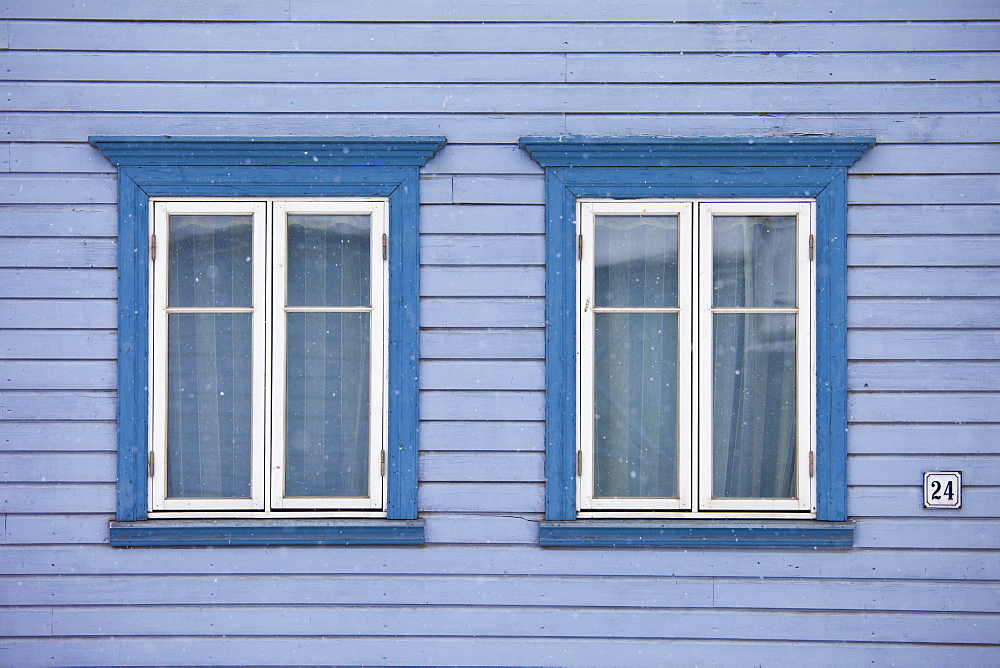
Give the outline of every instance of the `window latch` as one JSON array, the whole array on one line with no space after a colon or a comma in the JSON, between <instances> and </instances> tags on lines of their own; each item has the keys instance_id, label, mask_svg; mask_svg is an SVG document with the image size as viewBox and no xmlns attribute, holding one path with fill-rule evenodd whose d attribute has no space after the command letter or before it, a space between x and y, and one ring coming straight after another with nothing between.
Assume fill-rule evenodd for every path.
<instances>
[{"instance_id":1,"label":"window latch","mask_svg":"<svg viewBox=\"0 0 1000 668\"><path fill-rule=\"evenodd\" d=\"M578 259L582 259L583 255L583 235L578 233L577 238L577 255Z\"/></svg>"},{"instance_id":2,"label":"window latch","mask_svg":"<svg viewBox=\"0 0 1000 668\"><path fill-rule=\"evenodd\" d=\"M380 468L381 474L384 478L386 471L386 454L383 449L380 454Z\"/></svg>"},{"instance_id":3,"label":"window latch","mask_svg":"<svg viewBox=\"0 0 1000 668\"><path fill-rule=\"evenodd\" d=\"M582 476L582 464L583 466L582 457L582 451L577 449L576 465L577 473L577 477Z\"/></svg>"},{"instance_id":4,"label":"window latch","mask_svg":"<svg viewBox=\"0 0 1000 668\"><path fill-rule=\"evenodd\" d=\"M815 477L815 452L811 450L809 452L809 474L810 478Z\"/></svg>"},{"instance_id":5,"label":"window latch","mask_svg":"<svg viewBox=\"0 0 1000 668\"><path fill-rule=\"evenodd\" d=\"M809 257L810 261L815 260L815 236L810 233L808 242L809 248Z\"/></svg>"},{"instance_id":6,"label":"window latch","mask_svg":"<svg viewBox=\"0 0 1000 668\"><path fill-rule=\"evenodd\" d=\"M154 451L148 451L148 465L147 463L148 470L148 477L152 478L154 476L155 464Z\"/></svg>"},{"instance_id":7,"label":"window latch","mask_svg":"<svg viewBox=\"0 0 1000 668\"><path fill-rule=\"evenodd\" d=\"M150 236L149 246L150 260L155 262L156 256L156 238L155 234Z\"/></svg>"},{"instance_id":8,"label":"window latch","mask_svg":"<svg viewBox=\"0 0 1000 668\"><path fill-rule=\"evenodd\" d=\"M381 238L382 244L382 256L383 260L387 260L387 234L383 233Z\"/></svg>"}]
</instances>

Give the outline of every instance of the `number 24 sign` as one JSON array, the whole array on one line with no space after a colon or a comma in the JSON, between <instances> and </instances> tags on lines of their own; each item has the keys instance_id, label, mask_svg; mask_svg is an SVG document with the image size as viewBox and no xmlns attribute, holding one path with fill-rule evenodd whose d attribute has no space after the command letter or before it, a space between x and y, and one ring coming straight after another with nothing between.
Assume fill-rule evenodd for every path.
<instances>
[{"instance_id":1,"label":"number 24 sign","mask_svg":"<svg viewBox=\"0 0 1000 668\"><path fill-rule=\"evenodd\" d=\"M961 478L962 472L924 472L924 508L939 508L952 509L961 507L961 489L962 483Z\"/></svg>"}]
</instances>

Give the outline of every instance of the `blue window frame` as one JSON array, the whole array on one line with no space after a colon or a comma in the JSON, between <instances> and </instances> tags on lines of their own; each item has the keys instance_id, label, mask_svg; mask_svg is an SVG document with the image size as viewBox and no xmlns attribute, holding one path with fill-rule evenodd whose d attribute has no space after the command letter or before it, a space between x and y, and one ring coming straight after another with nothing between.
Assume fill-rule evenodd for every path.
<instances>
[{"instance_id":1,"label":"blue window frame","mask_svg":"<svg viewBox=\"0 0 1000 668\"><path fill-rule=\"evenodd\" d=\"M547 546L851 546L854 526L847 520L846 477L846 264L846 171L875 141L871 138L527 138L519 143L546 171L546 519L540 529L540 543ZM669 519L578 519L577 494L577 226L577 200L726 199L800 199L815 202L815 415L815 520Z\"/></svg>"},{"instance_id":2,"label":"blue window frame","mask_svg":"<svg viewBox=\"0 0 1000 668\"><path fill-rule=\"evenodd\" d=\"M319 138L91 137L90 143L118 168L119 207L118 382L118 475L116 520L111 524L111 544L121 546L168 545L345 544L422 544L424 527L417 517L418 208L419 200L418 170L446 142L443 137L387 138ZM388 404L385 519L151 519L148 512L150 265L150 200L159 198L385 198L389 208L388 381Z\"/></svg>"}]
</instances>

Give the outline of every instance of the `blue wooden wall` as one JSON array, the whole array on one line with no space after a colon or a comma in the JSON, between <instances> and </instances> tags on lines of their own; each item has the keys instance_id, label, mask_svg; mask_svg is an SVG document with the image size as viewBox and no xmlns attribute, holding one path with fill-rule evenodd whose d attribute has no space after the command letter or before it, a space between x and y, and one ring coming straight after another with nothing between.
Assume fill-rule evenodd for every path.
<instances>
[{"instance_id":1,"label":"blue wooden wall","mask_svg":"<svg viewBox=\"0 0 1000 668\"><path fill-rule=\"evenodd\" d=\"M0 160L0 664L603 664L887 664L987 665L1000 663L1000 172L1000 6L994 0L746 1L411 0L406 3L304 0L177 0L161 3L8 0L0 17L3 84ZM543 175L515 143L521 135L613 136L873 135L880 143L852 169L849 180L849 514L859 522L852 550L544 550L535 545L543 503ZM112 549L107 544L115 485L115 179L111 166L85 142L89 135L446 135L451 143L422 170L421 243L420 507L429 543L424 548ZM958 511L923 510L920 483L924 470L964 470L964 507Z\"/></svg>"}]
</instances>

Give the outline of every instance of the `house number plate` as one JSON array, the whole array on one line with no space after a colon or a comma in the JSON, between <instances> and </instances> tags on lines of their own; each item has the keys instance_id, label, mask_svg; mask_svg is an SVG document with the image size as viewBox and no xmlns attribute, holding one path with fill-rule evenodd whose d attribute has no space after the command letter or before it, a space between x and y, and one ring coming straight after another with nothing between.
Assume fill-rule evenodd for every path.
<instances>
[{"instance_id":1,"label":"house number plate","mask_svg":"<svg viewBox=\"0 0 1000 668\"><path fill-rule=\"evenodd\" d=\"M961 507L961 472L924 472L924 508L937 508L952 509Z\"/></svg>"}]
</instances>

